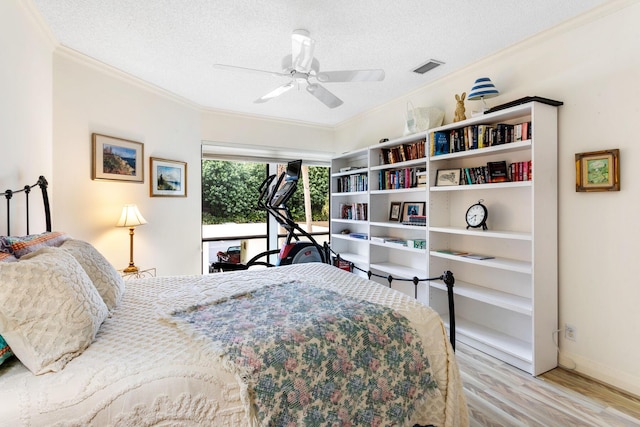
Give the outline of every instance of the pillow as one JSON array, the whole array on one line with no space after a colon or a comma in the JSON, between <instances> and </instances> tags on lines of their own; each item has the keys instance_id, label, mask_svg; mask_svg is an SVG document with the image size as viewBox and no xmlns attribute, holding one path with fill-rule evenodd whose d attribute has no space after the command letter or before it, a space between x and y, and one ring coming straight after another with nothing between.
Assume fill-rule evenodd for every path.
<instances>
[{"instance_id":1,"label":"pillow","mask_svg":"<svg viewBox=\"0 0 640 427\"><path fill-rule=\"evenodd\" d=\"M0 334L0 365L13 354L10 348L2 336Z\"/></svg>"},{"instance_id":2,"label":"pillow","mask_svg":"<svg viewBox=\"0 0 640 427\"><path fill-rule=\"evenodd\" d=\"M68 239L59 247L69 253L78 261L93 283L109 310L113 310L121 301L124 291L124 281L122 277L100 252L99 252L90 244L80 240L72 239Z\"/></svg>"},{"instance_id":3,"label":"pillow","mask_svg":"<svg viewBox=\"0 0 640 427\"><path fill-rule=\"evenodd\" d=\"M100 326L108 314L108 310L98 292L83 269L73 256L59 248L46 247L21 258L18 262L0 264L0 333L9 345L12 351L25 366L36 375L63 369L66 364L91 344Z\"/></svg>"},{"instance_id":4,"label":"pillow","mask_svg":"<svg viewBox=\"0 0 640 427\"><path fill-rule=\"evenodd\" d=\"M0 251L6 253L13 254L17 259L42 247L53 246L60 246L65 240L69 238L64 232L43 232L45 233L23 236L0 236Z\"/></svg>"}]
</instances>

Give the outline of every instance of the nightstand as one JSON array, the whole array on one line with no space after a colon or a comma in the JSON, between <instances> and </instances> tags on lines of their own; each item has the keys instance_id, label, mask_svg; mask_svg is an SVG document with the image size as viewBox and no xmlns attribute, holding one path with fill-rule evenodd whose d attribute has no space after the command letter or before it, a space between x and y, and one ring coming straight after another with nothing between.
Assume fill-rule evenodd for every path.
<instances>
[{"instance_id":1,"label":"nightstand","mask_svg":"<svg viewBox=\"0 0 640 427\"><path fill-rule=\"evenodd\" d=\"M126 280L131 279L135 279L152 277L156 277L156 268L154 267L152 268L144 269L140 269L136 272L126 273L122 270L118 270L118 271L122 277Z\"/></svg>"}]
</instances>

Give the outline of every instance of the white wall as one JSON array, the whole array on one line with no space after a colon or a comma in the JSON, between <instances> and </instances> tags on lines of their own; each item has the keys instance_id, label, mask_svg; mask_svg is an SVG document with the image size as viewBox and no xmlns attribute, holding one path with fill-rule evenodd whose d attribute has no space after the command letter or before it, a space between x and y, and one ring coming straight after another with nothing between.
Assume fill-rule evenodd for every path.
<instances>
[{"instance_id":1,"label":"white wall","mask_svg":"<svg viewBox=\"0 0 640 427\"><path fill-rule=\"evenodd\" d=\"M134 244L134 262L141 268L156 267L159 275L196 274L201 271L200 186L200 113L198 109L121 76L115 71L109 72L102 66L94 67L90 60L59 48L53 62L54 90L53 174L56 184L53 198L57 201L53 211L54 227L93 244L118 268L127 267L129 259L129 229L115 227L123 205L130 203L136 204L148 223L136 228ZM144 183L101 181L91 179L92 155L91 133L98 133L144 143ZM187 198L150 197L150 156L187 162Z\"/></svg>"},{"instance_id":2,"label":"white wall","mask_svg":"<svg viewBox=\"0 0 640 427\"><path fill-rule=\"evenodd\" d=\"M52 86L51 59L53 48L52 42L28 13L15 1L0 1L0 51L2 55L0 70L0 172L0 192L9 189L15 190L27 184L34 184L42 174L51 182L52 168L51 153L52 129ZM41 209L33 212L31 219L32 231L40 231L44 226L44 215ZM26 230L22 213L18 218L12 216L11 232L22 234ZM6 227L4 200L0 214L0 234L4 234ZM13 199L16 207L24 204L24 198L17 194ZM40 198L40 191L34 191L31 196Z\"/></svg>"},{"instance_id":3,"label":"white wall","mask_svg":"<svg viewBox=\"0 0 640 427\"><path fill-rule=\"evenodd\" d=\"M563 25L497 54L394 102L369 112L337 127L335 146L355 148L375 144L380 138L401 136L402 118L407 99L417 106L438 106L446 111L445 122L451 122L455 104L454 95L469 90L476 77L490 76L501 92L500 96L487 101L490 107L531 94L564 101L559 111L559 315L561 328L568 322L577 328L577 341L568 341L560 334L561 363L580 372L640 395L640 341L636 338L640 325L640 313L637 308L640 297L640 281L636 267L640 229L635 213L640 209L640 191L635 166L640 160L637 121L640 116L639 98L640 54L640 1L614 1L590 15ZM576 193L574 153L619 148L621 155L621 192ZM477 107L478 102L466 101L467 112Z\"/></svg>"},{"instance_id":4,"label":"white wall","mask_svg":"<svg viewBox=\"0 0 640 427\"><path fill-rule=\"evenodd\" d=\"M207 110L202 113L202 139L205 141L223 143L234 143L246 145L261 145L288 149L295 148L317 151L335 152L333 144L333 128L300 122L269 119L253 116L226 113L217 111Z\"/></svg>"}]
</instances>

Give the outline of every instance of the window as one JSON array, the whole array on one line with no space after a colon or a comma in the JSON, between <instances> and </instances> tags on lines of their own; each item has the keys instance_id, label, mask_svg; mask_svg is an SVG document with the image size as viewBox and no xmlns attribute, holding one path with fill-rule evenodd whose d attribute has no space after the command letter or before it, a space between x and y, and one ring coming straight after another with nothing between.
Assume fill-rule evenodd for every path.
<instances>
[{"instance_id":1,"label":"window","mask_svg":"<svg viewBox=\"0 0 640 427\"><path fill-rule=\"evenodd\" d=\"M239 155L235 159L230 155L218 155L207 153L203 145L202 176L202 219L203 273L208 273L213 262L220 261L245 263L254 256L268 250L279 248L285 236L285 230L278 226L277 221L257 206L260 185L270 173L278 176L286 167L287 160L281 160L253 158L249 159ZM329 192L329 166L316 161L309 165L305 159L301 178L296 191L287 204L295 221L321 244L328 240ZM277 258L274 256L269 262L275 263Z\"/></svg>"}]
</instances>

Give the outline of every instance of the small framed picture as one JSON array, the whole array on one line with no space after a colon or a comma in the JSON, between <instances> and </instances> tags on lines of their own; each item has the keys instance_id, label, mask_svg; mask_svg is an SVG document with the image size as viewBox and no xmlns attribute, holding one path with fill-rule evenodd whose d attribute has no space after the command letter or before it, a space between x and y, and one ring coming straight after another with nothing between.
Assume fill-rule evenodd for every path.
<instances>
[{"instance_id":1,"label":"small framed picture","mask_svg":"<svg viewBox=\"0 0 640 427\"><path fill-rule=\"evenodd\" d=\"M391 202L390 207L389 217L389 221L393 221L397 222L400 221L401 217L401 211L402 203L400 202Z\"/></svg>"},{"instance_id":2,"label":"small framed picture","mask_svg":"<svg viewBox=\"0 0 640 427\"><path fill-rule=\"evenodd\" d=\"M185 162L156 158L152 157L150 160L150 197L187 197L187 163Z\"/></svg>"},{"instance_id":3,"label":"small framed picture","mask_svg":"<svg viewBox=\"0 0 640 427\"><path fill-rule=\"evenodd\" d=\"M425 202L404 202L402 210L402 221L408 221L410 216L423 216L425 211Z\"/></svg>"},{"instance_id":4,"label":"small framed picture","mask_svg":"<svg viewBox=\"0 0 640 427\"><path fill-rule=\"evenodd\" d=\"M143 166L144 156L143 145L142 143L94 133L92 135L92 180L123 181L141 183L144 181L144 170Z\"/></svg>"},{"instance_id":5,"label":"small framed picture","mask_svg":"<svg viewBox=\"0 0 640 427\"><path fill-rule=\"evenodd\" d=\"M456 186L460 184L461 170L459 169L438 169L436 173L436 186Z\"/></svg>"},{"instance_id":6,"label":"small framed picture","mask_svg":"<svg viewBox=\"0 0 640 427\"><path fill-rule=\"evenodd\" d=\"M575 155L576 167L576 192L582 192L609 191L620 191L619 164L619 149L613 149L591 152L579 153Z\"/></svg>"}]
</instances>

